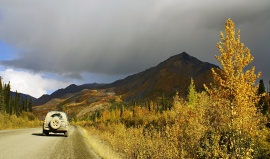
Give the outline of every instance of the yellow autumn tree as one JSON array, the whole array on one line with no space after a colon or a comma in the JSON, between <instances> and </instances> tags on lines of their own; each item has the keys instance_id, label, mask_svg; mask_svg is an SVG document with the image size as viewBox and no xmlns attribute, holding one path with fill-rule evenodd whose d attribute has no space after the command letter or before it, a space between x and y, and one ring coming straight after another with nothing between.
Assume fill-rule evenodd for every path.
<instances>
[{"instance_id":1,"label":"yellow autumn tree","mask_svg":"<svg viewBox=\"0 0 270 159\"><path fill-rule=\"evenodd\" d=\"M195 87L194 81L191 77L191 82L189 88L188 97L187 95L188 99L187 97L188 101L188 105L193 107L196 102L197 98L197 93Z\"/></svg>"},{"instance_id":2,"label":"yellow autumn tree","mask_svg":"<svg viewBox=\"0 0 270 159\"><path fill-rule=\"evenodd\" d=\"M229 158L243 156L249 158L253 150L251 142L245 143L241 140L252 139L255 134L256 129L258 128L259 120L256 110L257 110L255 106L259 99L258 94L257 96L258 85L255 84L256 80L260 77L261 73L256 74L254 65L251 69L245 69L253 60L254 58L251 54L249 49L240 41L240 29L238 32L236 37L235 32L235 27L234 22L230 19L228 19L225 24L225 35L220 31L221 41L216 44L221 54L215 58L221 63L221 69L212 69L213 77L214 75L215 84L211 84L210 88L205 85L205 90L209 93L210 97L213 101L213 105L219 110L221 123L221 125L227 126L227 142L226 140L227 147L224 151L227 153ZM225 129L222 127L218 129Z\"/></svg>"}]
</instances>

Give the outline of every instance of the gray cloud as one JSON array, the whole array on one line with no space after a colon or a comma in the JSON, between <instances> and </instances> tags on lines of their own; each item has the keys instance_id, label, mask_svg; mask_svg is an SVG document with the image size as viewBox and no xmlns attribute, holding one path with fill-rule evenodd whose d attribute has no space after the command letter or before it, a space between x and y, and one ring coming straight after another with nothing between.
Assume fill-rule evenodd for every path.
<instances>
[{"instance_id":1,"label":"gray cloud","mask_svg":"<svg viewBox=\"0 0 270 159\"><path fill-rule=\"evenodd\" d=\"M266 75L264 77L270 79L266 69L270 67L270 63L265 60L270 57L268 44L270 40L270 0L248 1L244 0L236 1L231 0L222 2L211 0L201 2L193 0L187 1L168 0L164 1L160 0L139 0L135 1L115 0L104 1L96 0L87 1L83 0L37 1L33 0L21 1L7 1L0 1L0 39L17 49L17 58L6 61L1 61L1 65L17 68L22 68L37 72L47 72L56 73L71 78L82 78L81 74L86 72L109 75L121 75L137 73L155 65L173 55L185 51L201 60L216 63L214 55L219 53L215 46L219 40L219 31L223 31L225 20L230 17L235 22L237 29L241 29L242 40L250 49L255 58L254 65Z\"/></svg>"}]
</instances>

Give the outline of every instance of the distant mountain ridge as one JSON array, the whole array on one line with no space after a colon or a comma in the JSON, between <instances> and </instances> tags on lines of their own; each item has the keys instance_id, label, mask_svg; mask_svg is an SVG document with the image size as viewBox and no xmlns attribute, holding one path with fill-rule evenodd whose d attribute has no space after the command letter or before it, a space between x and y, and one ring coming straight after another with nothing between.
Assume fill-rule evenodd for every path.
<instances>
[{"instance_id":1,"label":"distant mountain ridge","mask_svg":"<svg viewBox=\"0 0 270 159\"><path fill-rule=\"evenodd\" d=\"M211 70L213 68L220 68L213 64L207 62L203 62L185 52L179 54L172 56L166 60L160 63L156 66L141 72L116 81L112 83L108 84L100 84L94 83L90 84L86 84L78 86L73 84L63 89L59 89L50 95L44 95L36 100L35 99L34 105L41 105L55 98L60 98L67 94L72 93L76 93L81 91L85 89L109 89L114 91L117 95L121 95L124 101L141 100L153 100L158 99L162 96L171 99L177 90L181 97L186 97L191 78L193 78L197 91L201 91L204 90L203 84L208 84L213 81L213 78Z\"/></svg>"},{"instance_id":2,"label":"distant mountain ridge","mask_svg":"<svg viewBox=\"0 0 270 159\"><path fill-rule=\"evenodd\" d=\"M31 97L33 102L34 101L38 99L37 98L30 96L30 95L17 92L21 98L24 97L22 98L27 98L29 100ZM11 91L10 93L12 97L15 97L16 93L16 92Z\"/></svg>"},{"instance_id":3,"label":"distant mountain ridge","mask_svg":"<svg viewBox=\"0 0 270 159\"><path fill-rule=\"evenodd\" d=\"M60 98L65 95L69 93L74 93L79 92L85 89L97 89L105 85L106 84L91 83L93 84L88 84L78 85L80 86L73 84L72 84L67 87L63 89L64 88L59 89L51 94L52 95L46 95L48 94L43 95L39 98L33 102L35 106L44 104L52 99L56 98Z\"/></svg>"}]
</instances>

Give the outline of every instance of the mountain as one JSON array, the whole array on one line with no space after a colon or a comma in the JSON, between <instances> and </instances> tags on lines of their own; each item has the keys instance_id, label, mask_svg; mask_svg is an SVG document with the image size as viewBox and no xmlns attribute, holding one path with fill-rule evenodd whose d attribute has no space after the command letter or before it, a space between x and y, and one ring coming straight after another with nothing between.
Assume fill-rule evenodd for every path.
<instances>
[{"instance_id":1,"label":"mountain","mask_svg":"<svg viewBox=\"0 0 270 159\"><path fill-rule=\"evenodd\" d=\"M184 52L173 56L162 62L156 66L139 73L127 77L109 84L87 84L78 86L73 84L63 89L60 89L50 95L45 95L38 99L34 103L33 112L42 120L48 111L55 110L65 110L70 118L77 117L82 117L85 115L90 115L95 112L113 108L123 104L134 101L138 102L142 101L152 101L156 102L164 97L167 100L172 100L177 90L180 96L184 98L187 96L188 88L190 84L191 78L193 78L197 91L201 91L204 90L203 84L207 85L211 82L213 82L213 78L211 70L213 68L218 68L218 66L211 64L207 62L203 62L192 56Z\"/></svg>"},{"instance_id":2,"label":"mountain","mask_svg":"<svg viewBox=\"0 0 270 159\"><path fill-rule=\"evenodd\" d=\"M114 82L106 86L108 88L113 88L117 95L122 95L123 99L127 101L136 100L152 100L164 96L170 99L178 90L179 96L186 97L191 78L193 78L197 91L204 91L203 84L208 84L213 81L212 73L210 68L218 68L218 66L211 64L207 62L203 62L185 52L173 56L162 62L155 67L150 68L142 72L132 75L120 80Z\"/></svg>"},{"instance_id":3,"label":"mountain","mask_svg":"<svg viewBox=\"0 0 270 159\"><path fill-rule=\"evenodd\" d=\"M117 95L121 95L122 99L126 101L130 101L134 100L139 101L160 99L162 96L171 100L177 90L179 95L185 98L187 94L190 83L191 78L193 78L197 91L201 91L204 90L203 84L208 84L213 81L212 73L210 68L218 68L218 66L211 64L207 62L203 62L185 52L179 54L172 56L166 60L162 62L156 66L148 69L144 71L127 77L109 84L98 84L96 83L80 85L78 86L74 84L70 85L64 89L60 89L56 91L50 95L44 95L36 100L35 99L34 106L42 105L53 99L62 97L67 94L77 93L85 89L107 89L114 92Z\"/></svg>"},{"instance_id":4,"label":"mountain","mask_svg":"<svg viewBox=\"0 0 270 159\"><path fill-rule=\"evenodd\" d=\"M47 94L42 96L33 102L34 106L41 105L46 103L51 100L55 98L60 98L65 95L70 93L74 93L79 92L85 89L97 89L105 85L103 84L91 83L93 84L88 84L78 85L80 86L73 84L72 84L65 88L59 89L51 94L52 95L47 95Z\"/></svg>"},{"instance_id":5,"label":"mountain","mask_svg":"<svg viewBox=\"0 0 270 159\"><path fill-rule=\"evenodd\" d=\"M34 100L38 99L27 94L20 93L18 92L19 95L22 99L22 97L25 98L27 97L28 101L31 97L33 102L34 101L36 101ZM11 91L10 93L12 97L15 97L16 93L17 92L13 92Z\"/></svg>"}]
</instances>

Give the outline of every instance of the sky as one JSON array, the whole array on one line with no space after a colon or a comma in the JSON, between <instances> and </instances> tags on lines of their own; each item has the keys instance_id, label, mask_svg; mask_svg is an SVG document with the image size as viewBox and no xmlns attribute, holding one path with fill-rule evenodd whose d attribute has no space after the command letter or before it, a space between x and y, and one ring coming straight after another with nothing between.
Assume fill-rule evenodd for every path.
<instances>
[{"instance_id":1,"label":"sky","mask_svg":"<svg viewBox=\"0 0 270 159\"><path fill-rule=\"evenodd\" d=\"M31 95L37 98L44 94L49 94L58 89L66 87L71 84L100 83L109 83L125 77L145 70L156 65L174 55L185 52L203 61L219 65L214 56L219 54L216 44L220 41L220 31L224 32L225 21L230 17L234 22L237 30L241 29L241 41L250 49L254 59L251 65L256 67L256 72L261 71L266 85L270 79L270 47L270 0L229 0L225 1L217 0L130 0L52 0L0 0L0 75L6 84L10 80L12 90Z\"/></svg>"}]
</instances>

